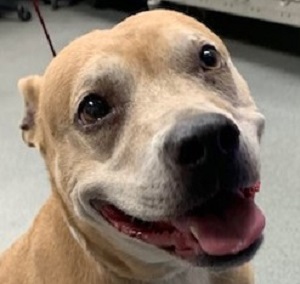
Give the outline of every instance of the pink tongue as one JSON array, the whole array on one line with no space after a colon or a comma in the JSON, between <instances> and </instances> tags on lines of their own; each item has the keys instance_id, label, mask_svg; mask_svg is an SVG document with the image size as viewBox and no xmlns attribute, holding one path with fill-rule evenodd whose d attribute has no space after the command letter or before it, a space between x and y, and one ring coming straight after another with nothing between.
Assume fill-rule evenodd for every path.
<instances>
[{"instance_id":1,"label":"pink tongue","mask_svg":"<svg viewBox=\"0 0 300 284\"><path fill-rule=\"evenodd\" d=\"M256 240L261 236L265 225L265 218L262 212L255 204L253 199L247 199L240 195L232 196L231 203L225 211L218 215L210 214L200 217L186 217L181 220L176 221L174 225L182 232L191 232L197 240L203 251L210 255L219 256L231 254L235 254L247 248Z\"/></svg>"}]
</instances>

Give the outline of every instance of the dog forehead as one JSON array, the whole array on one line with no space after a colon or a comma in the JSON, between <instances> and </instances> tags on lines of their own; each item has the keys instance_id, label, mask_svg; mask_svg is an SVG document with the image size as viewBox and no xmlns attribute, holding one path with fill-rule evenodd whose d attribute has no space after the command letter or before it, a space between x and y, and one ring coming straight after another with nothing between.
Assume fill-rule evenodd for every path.
<instances>
[{"instance_id":1,"label":"dog forehead","mask_svg":"<svg viewBox=\"0 0 300 284\"><path fill-rule=\"evenodd\" d=\"M216 45L220 52L225 53L227 51L221 39L203 24L190 17L178 12L161 10L145 12L129 17L109 30L97 30L80 37L72 42L59 53L49 66L46 73L50 73L67 68L68 64L72 63L72 69L75 70L76 66L80 66L93 56L96 56L102 52L121 55L129 60L130 58L139 59L139 53L147 54L149 57L154 54L168 53L170 46L178 44L185 41L207 41Z\"/></svg>"},{"instance_id":2,"label":"dog forehead","mask_svg":"<svg viewBox=\"0 0 300 284\"><path fill-rule=\"evenodd\" d=\"M142 36L147 37L146 30L150 34L154 34L156 35L162 31L173 27L177 29L180 33L180 29L184 28L188 28L196 30L200 33L210 38L215 41L221 42L220 38L215 34L207 27L203 24L195 19L182 13L169 10L153 10L155 11L142 12L128 18L114 27L113 30L124 30L128 31L130 30L141 35Z\"/></svg>"},{"instance_id":3,"label":"dog forehead","mask_svg":"<svg viewBox=\"0 0 300 284\"><path fill-rule=\"evenodd\" d=\"M65 86L68 80L77 75L86 63L91 61L92 57L99 57L99 54L113 55L117 55L123 58L128 62L141 62L143 67L147 67L147 63L160 63L159 56L168 56L174 46L184 49L189 42L205 41L215 44L221 53L227 55L227 51L221 39L211 31L203 24L190 17L178 12L163 10L156 10L158 11L143 12L128 18L111 29L107 30L98 30L91 32L76 39L63 49L51 62L45 72L45 83L52 86L58 85Z\"/></svg>"}]
</instances>

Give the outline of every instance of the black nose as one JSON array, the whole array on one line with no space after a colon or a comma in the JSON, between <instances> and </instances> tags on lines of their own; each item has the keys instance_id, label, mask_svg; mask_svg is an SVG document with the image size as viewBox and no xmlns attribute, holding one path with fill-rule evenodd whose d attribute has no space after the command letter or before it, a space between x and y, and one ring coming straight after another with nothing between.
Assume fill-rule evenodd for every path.
<instances>
[{"instance_id":1,"label":"black nose","mask_svg":"<svg viewBox=\"0 0 300 284\"><path fill-rule=\"evenodd\" d=\"M204 167L208 170L220 161L229 160L232 158L239 147L239 137L240 133L238 127L229 119L223 115L214 113L209 113L193 116L179 121L171 131L165 141L165 152L168 160L180 167L192 169L195 168Z\"/></svg>"}]
</instances>

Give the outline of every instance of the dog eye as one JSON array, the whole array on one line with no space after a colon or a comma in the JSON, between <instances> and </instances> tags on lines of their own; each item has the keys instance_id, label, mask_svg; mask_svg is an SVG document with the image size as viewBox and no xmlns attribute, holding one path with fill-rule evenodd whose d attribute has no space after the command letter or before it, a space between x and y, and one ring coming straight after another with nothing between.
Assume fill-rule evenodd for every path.
<instances>
[{"instance_id":1,"label":"dog eye","mask_svg":"<svg viewBox=\"0 0 300 284\"><path fill-rule=\"evenodd\" d=\"M85 125L89 125L94 124L109 114L110 110L110 108L107 102L97 94L89 94L83 99L79 105L78 112L78 117L81 123Z\"/></svg>"},{"instance_id":2,"label":"dog eye","mask_svg":"<svg viewBox=\"0 0 300 284\"><path fill-rule=\"evenodd\" d=\"M203 46L201 51L200 54L200 58L202 66L205 69L215 69L219 67L220 67L221 63L220 57L218 52L214 46L207 44Z\"/></svg>"}]
</instances>

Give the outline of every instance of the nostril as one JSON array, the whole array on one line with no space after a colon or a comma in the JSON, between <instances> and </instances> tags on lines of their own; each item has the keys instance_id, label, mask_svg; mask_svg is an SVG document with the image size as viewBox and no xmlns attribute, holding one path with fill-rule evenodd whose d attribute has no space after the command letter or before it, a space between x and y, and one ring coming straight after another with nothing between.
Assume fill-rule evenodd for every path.
<instances>
[{"instance_id":1,"label":"nostril","mask_svg":"<svg viewBox=\"0 0 300 284\"><path fill-rule=\"evenodd\" d=\"M172 163L172 166L175 166L187 169L190 171L195 171L201 168L212 171L217 171L216 167L218 163L219 159L223 159L221 164L225 167L223 162L230 163L231 159L235 157L235 153L238 153L240 138L240 132L237 126L234 122L222 115L209 113L190 117L178 121L176 124L165 138L163 148L164 157L168 163Z\"/></svg>"},{"instance_id":2,"label":"nostril","mask_svg":"<svg viewBox=\"0 0 300 284\"><path fill-rule=\"evenodd\" d=\"M178 150L178 164L182 165L183 166L192 166L192 167L201 165L205 162L207 153L206 152L206 148L204 144L195 136L182 142Z\"/></svg>"},{"instance_id":3,"label":"nostril","mask_svg":"<svg viewBox=\"0 0 300 284\"><path fill-rule=\"evenodd\" d=\"M239 143L239 131L236 125L233 124L229 124L224 126L220 129L218 136L218 146L222 153L227 154L231 153L238 149Z\"/></svg>"}]
</instances>

